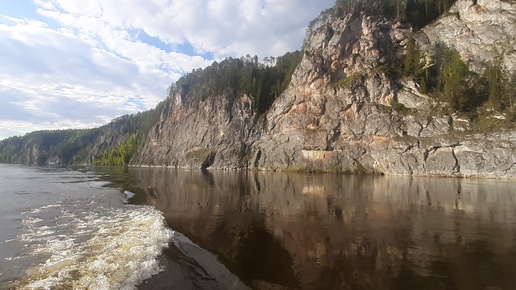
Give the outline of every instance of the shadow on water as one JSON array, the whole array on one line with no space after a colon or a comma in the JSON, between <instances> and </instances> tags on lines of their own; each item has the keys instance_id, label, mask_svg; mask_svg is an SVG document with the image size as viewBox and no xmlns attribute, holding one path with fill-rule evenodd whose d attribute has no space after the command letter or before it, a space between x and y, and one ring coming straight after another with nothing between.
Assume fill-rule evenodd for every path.
<instances>
[{"instance_id":1,"label":"shadow on water","mask_svg":"<svg viewBox=\"0 0 516 290\"><path fill-rule=\"evenodd\" d=\"M170 227L183 234L196 244L214 254L221 263L252 289L516 289L516 199L513 182L503 181L433 178L409 178L370 176L348 176L328 174L307 174L250 172L191 171L129 168L127 173L134 184L127 186L137 195L132 202L152 205L162 211ZM165 253L169 260L187 261L190 266L196 262L181 256L172 247ZM164 274L154 279L173 279Z\"/></svg>"}]
</instances>

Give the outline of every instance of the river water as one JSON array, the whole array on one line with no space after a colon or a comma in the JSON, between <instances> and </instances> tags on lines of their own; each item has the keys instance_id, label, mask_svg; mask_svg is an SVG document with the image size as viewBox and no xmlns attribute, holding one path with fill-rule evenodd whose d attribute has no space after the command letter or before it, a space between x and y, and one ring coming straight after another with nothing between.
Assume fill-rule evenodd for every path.
<instances>
[{"instance_id":1,"label":"river water","mask_svg":"<svg viewBox=\"0 0 516 290\"><path fill-rule=\"evenodd\" d=\"M46 168L0 165L0 289L350 289L516 289L516 181L433 178L419 178L253 172L191 171L137 168Z\"/></svg>"}]
</instances>

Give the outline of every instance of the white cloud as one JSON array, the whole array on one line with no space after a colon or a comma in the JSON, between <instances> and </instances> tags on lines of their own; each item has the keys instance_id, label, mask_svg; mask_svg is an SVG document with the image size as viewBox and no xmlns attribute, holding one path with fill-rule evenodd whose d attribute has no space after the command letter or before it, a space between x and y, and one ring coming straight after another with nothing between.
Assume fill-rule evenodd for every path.
<instances>
[{"instance_id":1,"label":"white cloud","mask_svg":"<svg viewBox=\"0 0 516 290\"><path fill-rule=\"evenodd\" d=\"M183 74L195 68L202 67L227 56L237 57L247 54L264 56L276 56L300 48L306 25L322 10L332 5L334 0L301 1L297 0L133 0L118 1L112 0L95 1L73 0L34 0L40 20L8 17L0 13L0 113L0 138L39 129L76 128L99 126L115 117L124 114L152 108L165 97L169 85ZM206 55L212 55L214 59L205 59ZM188 52L188 46L195 50Z\"/></svg>"},{"instance_id":2,"label":"white cloud","mask_svg":"<svg viewBox=\"0 0 516 290\"><path fill-rule=\"evenodd\" d=\"M98 23L102 23L102 27L108 27L120 29L139 29L171 45L176 45L186 42L191 44L200 52L213 52L217 57L230 56L240 56L248 53L263 56L276 56L284 54L288 50L294 50L300 48L306 25L324 9L332 5L335 0L316 0L310 1L288 0L160 0L149 1L127 0L122 3L115 0L106 0L99 2L76 0L39 0L40 5L54 8L42 8L39 12L66 25L90 34L97 34L105 41L107 35L98 29Z\"/></svg>"}]
</instances>

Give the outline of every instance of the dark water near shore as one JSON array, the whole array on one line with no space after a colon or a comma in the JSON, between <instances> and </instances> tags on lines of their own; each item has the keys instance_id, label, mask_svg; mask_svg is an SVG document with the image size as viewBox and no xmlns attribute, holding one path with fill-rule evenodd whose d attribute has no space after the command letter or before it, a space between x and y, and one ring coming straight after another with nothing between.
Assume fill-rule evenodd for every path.
<instances>
[{"instance_id":1,"label":"dark water near shore","mask_svg":"<svg viewBox=\"0 0 516 290\"><path fill-rule=\"evenodd\" d=\"M69 275L70 279L63 282L75 289L120 289L369 289L516 289L516 181L427 178L250 172L190 171L138 168L104 168L54 171L47 169L22 168L26 172L14 174L10 167L11 176L3 179L0 165L1 196L4 202L0 207L0 279L16 279L20 288L30 285L59 285L49 278ZM23 251L51 251L53 246L71 256L79 252L76 259L64 259L55 265L60 256L46 254L32 255ZM37 176L16 183L14 177L25 174ZM91 282L92 276L104 275L108 279ZM128 260L112 260L120 256L128 256ZM47 238L53 240L50 247L45 247ZM133 268L120 272L123 267L130 264ZM50 274L46 276L32 274L39 271ZM74 240L64 239L71 234ZM99 247L101 252L90 252ZM63 221L58 228L56 220ZM115 276L115 281L106 281Z\"/></svg>"}]
</instances>

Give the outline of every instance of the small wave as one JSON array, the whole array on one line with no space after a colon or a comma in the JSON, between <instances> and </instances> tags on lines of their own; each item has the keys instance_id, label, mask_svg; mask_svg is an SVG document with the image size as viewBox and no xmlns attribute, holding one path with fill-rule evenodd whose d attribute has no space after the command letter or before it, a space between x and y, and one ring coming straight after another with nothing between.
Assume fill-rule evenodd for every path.
<instances>
[{"instance_id":1,"label":"small wave","mask_svg":"<svg viewBox=\"0 0 516 290\"><path fill-rule=\"evenodd\" d=\"M44 208L26 213L25 221L26 233L21 236L21 240L27 244L31 255L41 258L41 263L27 271L27 276L12 285L15 289L135 289L138 284L160 271L157 257L168 244L173 235L172 231L167 228L163 217L159 211L149 206L127 206L116 208L96 205L92 208L84 208L84 202L83 206L63 205L59 214L49 220ZM34 215L43 215L47 218L43 221Z\"/></svg>"},{"instance_id":2,"label":"small wave","mask_svg":"<svg viewBox=\"0 0 516 290\"><path fill-rule=\"evenodd\" d=\"M31 210L24 214L27 214L25 215L31 214L38 213L45 210L52 208L60 208L61 206L62 205L58 203L56 204L47 205L37 208Z\"/></svg>"},{"instance_id":3,"label":"small wave","mask_svg":"<svg viewBox=\"0 0 516 290\"><path fill-rule=\"evenodd\" d=\"M0 245L9 243L17 240L15 239L6 239L8 240L0 241Z\"/></svg>"},{"instance_id":4,"label":"small wave","mask_svg":"<svg viewBox=\"0 0 516 290\"><path fill-rule=\"evenodd\" d=\"M11 257L8 257L4 258L4 260L9 261L17 260L25 258L24 256L15 256Z\"/></svg>"}]
</instances>

